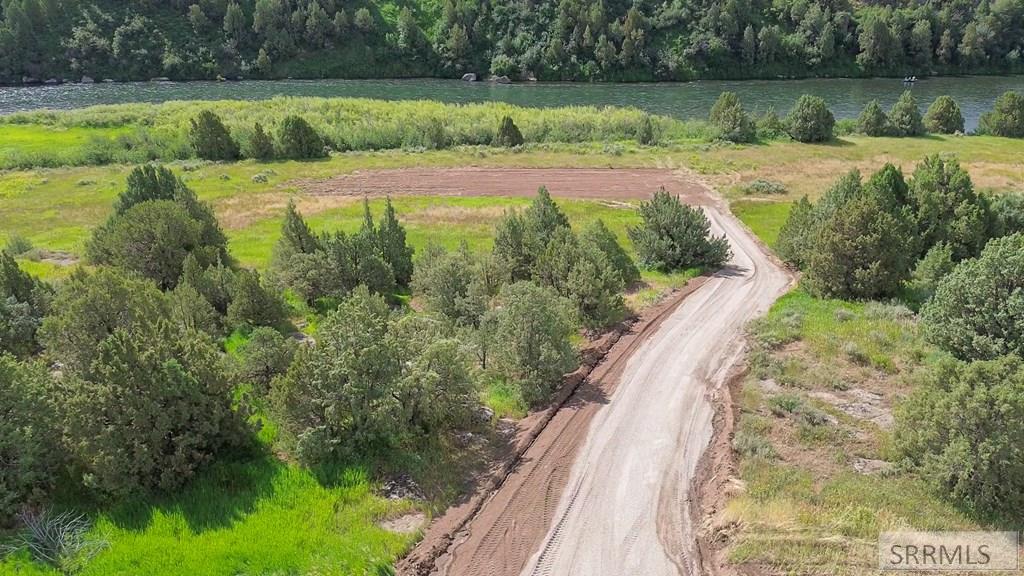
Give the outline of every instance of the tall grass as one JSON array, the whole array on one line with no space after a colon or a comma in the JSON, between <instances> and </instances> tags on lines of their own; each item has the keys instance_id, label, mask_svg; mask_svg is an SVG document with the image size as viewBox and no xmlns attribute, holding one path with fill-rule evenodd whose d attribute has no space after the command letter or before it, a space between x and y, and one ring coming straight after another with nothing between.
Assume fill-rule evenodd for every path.
<instances>
[{"instance_id":1,"label":"tall grass","mask_svg":"<svg viewBox=\"0 0 1024 576\"><path fill-rule=\"evenodd\" d=\"M528 143L568 143L634 140L647 114L639 109L583 106L533 109L501 103L447 104L434 101L386 101L366 99L280 97L258 102L220 101L209 102L179 101L156 104L132 104L99 106L70 111L39 111L20 113L0 118L0 142L6 134L28 128L45 138L56 130L95 130L96 137L59 146L60 150L30 142L0 145L0 168L94 164L179 159L191 155L187 141L189 122L200 110L210 109L219 115L245 150L257 121L273 133L285 117L298 114L310 122L335 150L440 149L463 145L484 145L491 144L502 116L512 117ZM662 116L651 116L657 137L662 141L703 140L711 136L703 122L686 122Z\"/></svg>"}]
</instances>

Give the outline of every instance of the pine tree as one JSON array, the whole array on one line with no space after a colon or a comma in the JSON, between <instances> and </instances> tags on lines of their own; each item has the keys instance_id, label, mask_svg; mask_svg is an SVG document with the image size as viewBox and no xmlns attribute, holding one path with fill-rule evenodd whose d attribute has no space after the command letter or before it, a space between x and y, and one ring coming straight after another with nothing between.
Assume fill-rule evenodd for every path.
<instances>
[{"instance_id":1,"label":"pine tree","mask_svg":"<svg viewBox=\"0 0 1024 576\"><path fill-rule=\"evenodd\" d=\"M273 141L270 135L266 132L261 124L257 122L254 127L254 131L250 144L249 157L263 161L272 160L275 155L275 150Z\"/></svg>"},{"instance_id":2,"label":"pine tree","mask_svg":"<svg viewBox=\"0 0 1024 576\"><path fill-rule=\"evenodd\" d=\"M377 233L380 248L384 261L389 264L394 274L395 280L399 285L404 286L408 285L412 278L413 270L413 249L406 243L406 231L397 218L390 196L386 199L385 214Z\"/></svg>"}]
</instances>

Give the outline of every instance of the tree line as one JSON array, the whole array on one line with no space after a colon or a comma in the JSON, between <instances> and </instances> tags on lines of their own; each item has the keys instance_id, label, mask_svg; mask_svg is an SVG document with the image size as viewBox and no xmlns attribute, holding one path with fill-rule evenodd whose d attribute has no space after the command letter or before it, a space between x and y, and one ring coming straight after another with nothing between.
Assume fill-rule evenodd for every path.
<instances>
[{"instance_id":1,"label":"tree line","mask_svg":"<svg viewBox=\"0 0 1024 576\"><path fill-rule=\"evenodd\" d=\"M716 138L739 143L744 143L788 137L799 142L825 142L833 139L839 130L834 116L823 99L812 95L802 95L787 116L781 119L771 106L758 118L751 117L744 109L737 95L731 92L723 92L710 110L708 121ZM876 99L869 102L854 122L844 121L843 133L857 133L874 137L917 137L928 133L943 134L964 134L964 120L960 107L953 98L943 95L932 102L923 115L911 90L903 92L891 109L887 113ZM984 113L980 118L977 133L988 135L1017 138L1024 137L1024 96L1014 91L1007 91L996 99L992 110Z\"/></svg>"},{"instance_id":2,"label":"tree line","mask_svg":"<svg viewBox=\"0 0 1024 576\"><path fill-rule=\"evenodd\" d=\"M356 232L315 233L292 202L287 206L269 269L264 274L236 265L212 209L167 168L148 165L133 169L106 222L96 228L85 246L90 269L81 268L55 287L26 274L9 251L0 252L0 408L0 527L11 523L19 510L47 503L56 488L91 494L103 501L177 490L215 459L241 457L267 448L256 440L257 429L266 421L276 429L275 447L303 465L317 467L345 461L366 461L449 442L453 433L488 425L491 416L481 409L482 387L497 380L515 388L530 405L542 404L576 365L580 327L599 332L627 316L622 291L640 278L640 268L616 236L600 220L576 231L543 187L527 209L507 212L496 227L493 251L480 254L428 245L416 259L390 198L376 218L366 200L362 225ZM730 255L724 239L713 237L703 213L661 190L640 207L640 223L629 230L642 266L666 270L720 266ZM312 312L316 327L301 337L293 321Z\"/></svg>"},{"instance_id":3,"label":"tree line","mask_svg":"<svg viewBox=\"0 0 1024 576\"><path fill-rule=\"evenodd\" d=\"M926 338L947 353L914 376L918 384L910 398L898 404L894 442L902 464L919 472L940 491L982 514L1015 514L1024 509L1021 493L1024 452L1017 446L1024 414L1024 242L1024 194L987 195L976 191L967 172L954 160L940 156L925 157L908 180L899 168L888 164L865 180L856 169L839 178L817 203L803 198L794 205L775 246L781 258L803 271L802 286L819 297L851 299L899 299L920 310L920 323Z\"/></svg>"},{"instance_id":4,"label":"tree line","mask_svg":"<svg viewBox=\"0 0 1024 576\"><path fill-rule=\"evenodd\" d=\"M191 0L114 2L107 0L4 0L0 5L0 79L11 83L29 79L94 77L115 79L247 77L323 77L458 76L466 72L557 80L682 80L700 78L754 78L1008 72L1021 70L1024 47L1024 3L1020 0L947 1L902 5L831 0L827 2L747 0L625 1L541 0L537 2L447 0L443 3L413 2L399 8L372 0Z\"/></svg>"}]
</instances>

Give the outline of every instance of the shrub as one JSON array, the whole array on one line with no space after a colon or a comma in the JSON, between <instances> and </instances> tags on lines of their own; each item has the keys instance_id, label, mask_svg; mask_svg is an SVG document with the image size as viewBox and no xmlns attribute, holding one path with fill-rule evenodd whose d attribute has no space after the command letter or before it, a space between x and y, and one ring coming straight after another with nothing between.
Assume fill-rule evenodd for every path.
<instances>
[{"instance_id":1,"label":"shrub","mask_svg":"<svg viewBox=\"0 0 1024 576\"><path fill-rule=\"evenodd\" d=\"M864 109L858 118L857 123L857 131L868 136L876 137L888 135L890 128L888 118L877 100L872 100Z\"/></svg>"},{"instance_id":2,"label":"shrub","mask_svg":"<svg viewBox=\"0 0 1024 576\"><path fill-rule=\"evenodd\" d=\"M636 139L639 144L647 146L656 144L658 140L655 126L650 115L645 114L637 128L636 135Z\"/></svg>"},{"instance_id":3,"label":"shrub","mask_svg":"<svg viewBox=\"0 0 1024 576\"><path fill-rule=\"evenodd\" d=\"M486 368L508 381L518 384L526 400L532 404L545 400L553 389L561 383L561 377L576 367L576 354L570 340L575 331L570 305L551 290L523 280L503 287L498 297L499 304L485 315L481 327L486 348Z\"/></svg>"},{"instance_id":4,"label":"shrub","mask_svg":"<svg viewBox=\"0 0 1024 576\"><path fill-rule=\"evenodd\" d=\"M238 381L252 384L260 396L269 393L271 381L277 376L286 372L291 363L296 352L297 345L295 340L284 336L278 331L268 327L258 327L251 332L248 339L237 349L237 358L233 372Z\"/></svg>"},{"instance_id":5,"label":"shrub","mask_svg":"<svg viewBox=\"0 0 1024 576\"><path fill-rule=\"evenodd\" d=\"M88 374L69 374L62 384L64 432L76 469L81 470L84 484L110 494L123 494L149 489L171 490L180 486L221 447L238 433L235 416L231 409L230 387L220 367L218 349L207 336L194 332L178 333L159 329L149 334L132 334L118 329L101 342Z\"/></svg>"},{"instance_id":6,"label":"shrub","mask_svg":"<svg viewBox=\"0 0 1024 576\"><path fill-rule=\"evenodd\" d=\"M814 207L805 195L792 206L786 220L779 233L775 248L777 254L782 260L799 268L803 268L807 263L808 256L813 246L813 239L816 232L817 220Z\"/></svg>"},{"instance_id":7,"label":"shrub","mask_svg":"<svg viewBox=\"0 0 1024 576\"><path fill-rule=\"evenodd\" d=\"M203 202L172 172L163 166L157 167L147 165L135 167L129 174L127 186L114 203L114 215L108 220L108 224L116 220L122 213L139 204L153 200L165 200L177 202L188 213L189 217L199 222L199 235L203 246L215 247L216 254L211 255L227 261L226 239L210 206Z\"/></svg>"},{"instance_id":8,"label":"shrub","mask_svg":"<svg viewBox=\"0 0 1024 576\"><path fill-rule=\"evenodd\" d=\"M889 114L889 121L893 134L898 137L923 135L925 131L921 115L916 101L910 90L904 92L893 106Z\"/></svg>"},{"instance_id":9,"label":"shrub","mask_svg":"<svg viewBox=\"0 0 1024 576\"><path fill-rule=\"evenodd\" d=\"M602 220L597 219L586 226L580 234L580 241L592 244L602 251L619 275L624 286L628 286L640 280L640 272L632 258L619 243L617 238L606 226Z\"/></svg>"},{"instance_id":10,"label":"shrub","mask_svg":"<svg viewBox=\"0 0 1024 576\"><path fill-rule=\"evenodd\" d=\"M187 329L203 332L215 338L222 335L223 329L221 316L211 303L201 294L195 286L186 282L179 282L175 289L168 293L171 319L179 326Z\"/></svg>"},{"instance_id":11,"label":"shrub","mask_svg":"<svg viewBox=\"0 0 1024 576\"><path fill-rule=\"evenodd\" d=\"M752 142L756 136L754 124L744 110L737 95L731 92L723 92L710 110L709 121L716 129L720 138L734 142Z\"/></svg>"},{"instance_id":12,"label":"shrub","mask_svg":"<svg viewBox=\"0 0 1024 576\"><path fill-rule=\"evenodd\" d=\"M192 219L177 202L163 200L143 202L113 218L97 230L87 244L86 252L90 262L117 266L137 272L157 283L163 289L174 288L181 275L185 258L195 251L201 262L210 262L210 254L201 250L199 223Z\"/></svg>"},{"instance_id":13,"label":"shrub","mask_svg":"<svg viewBox=\"0 0 1024 576\"><path fill-rule=\"evenodd\" d=\"M756 133L757 137L768 140L772 140L780 138L787 135L785 123L780 119L775 110L774 106L769 106L763 115L758 118L756 122Z\"/></svg>"},{"instance_id":14,"label":"shrub","mask_svg":"<svg viewBox=\"0 0 1024 576\"><path fill-rule=\"evenodd\" d=\"M477 400L465 358L458 343L436 331L438 323L413 316L395 320L384 299L359 287L322 321L315 345L300 350L286 374L272 383L273 410L281 425L283 441L305 463L322 463L346 454L371 454L378 450L390 450L408 440L415 440L450 430L465 423Z\"/></svg>"},{"instance_id":15,"label":"shrub","mask_svg":"<svg viewBox=\"0 0 1024 576\"><path fill-rule=\"evenodd\" d=\"M597 329L618 321L624 316L625 310L622 295L623 283L620 276L604 253L594 243L582 242L567 228L559 228L535 263L534 277L541 284L552 288L561 296L573 304L584 326L589 329Z\"/></svg>"},{"instance_id":16,"label":"shrub","mask_svg":"<svg viewBox=\"0 0 1024 576\"><path fill-rule=\"evenodd\" d=\"M993 110L982 115L979 124L979 132L991 135L1018 138L1024 137L1024 96L1012 91L1008 91L997 98Z\"/></svg>"},{"instance_id":17,"label":"shrub","mask_svg":"<svg viewBox=\"0 0 1024 576\"><path fill-rule=\"evenodd\" d=\"M272 160L275 156L274 144L271 136L266 132L261 124L257 122L254 127L253 134L249 143L248 157L263 161Z\"/></svg>"},{"instance_id":18,"label":"shrub","mask_svg":"<svg viewBox=\"0 0 1024 576\"><path fill-rule=\"evenodd\" d=\"M113 495L149 489L171 490L181 485L222 446L239 440L241 425L231 407L230 386L224 376L217 347L207 335L181 328L171 321L166 297L152 285L111 268L73 278L55 300L54 313L45 319L40 335L49 355L63 366L59 389L62 434L75 471L86 485Z\"/></svg>"},{"instance_id":19,"label":"shrub","mask_svg":"<svg viewBox=\"0 0 1024 576\"><path fill-rule=\"evenodd\" d=\"M741 429L735 435L733 442L733 447L735 451L745 458L752 458L773 459L777 457L777 452L774 448L769 440L753 431Z\"/></svg>"},{"instance_id":20,"label":"shrub","mask_svg":"<svg viewBox=\"0 0 1024 576\"><path fill-rule=\"evenodd\" d=\"M803 95L798 100L787 118L788 131L791 137L795 140L806 143L827 141L832 139L835 120L833 115L822 98L809 95Z\"/></svg>"},{"instance_id":21,"label":"shrub","mask_svg":"<svg viewBox=\"0 0 1024 576\"><path fill-rule=\"evenodd\" d=\"M19 520L23 528L10 547L15 552L25 550L33 560L52 566L64 574L76 574L101 550L106 547L106 542L89 535L91 524L85 516L70 511L57 513L48 508L43 508L38 510L26 510L19 514Z\"/></svg>"},{"instance_id":22,"label":"shrub","mask_svg":"<svg viewBox=\"0 0 1024 576\"><path fill-rule=\"evenodd\" d=\"M3 416L0 420L0 461L4 462L0 470L0 527L7 526L21 508L27 505L38 504L53 486L60 461L57 448L59 438L55 429L53 405L49 403L49 377L43 364L24 364L7 355L0 353L0 404Z\"/></svg>"},{"instance_id":23,"label":"shrub","mask_svg":"<svg viewBox=\"0 0 1024 576\"><path fill-rule=\"evenodd\" d=\"M0 354L5 352L19 356L27 356L38 351L36 332L49 307L52 296L52 289L46 284L34 278L20 268L16 260L8 252L0 251Z\"/></svg>"},{"instance_id":24,"label":"shrub","mask_svg":"<svg viewBox=\"0 0 1024 576\"><path fill-rule=\"evenodd\" d=\"M306 120L298 116L292 115L285 118L279 130L278 140L281 156L288 159L301 160L323 158L327 156L325 141Z\"/></svg>"},{"instance_id":25,"label":"shrub","mask_svg":"<svg viewBox=\"0 0 1024 576\"><path fill-rule=\"evenodd\" d=\"M190 142L198 158L214 161L233 161L238 159L240 155L239 145L234 141L218 115L211 111L203 110L195 118L190 121L191 126L189 134Z\"/></svg>"},{"instance_id":26,"label":"shrub","mask_svg":"<svg viewBox=\"0 0 1024 576\"><path fill-rule=\"evenodd\" d=\"M231 302L227 309L227 319L229 324L234 327L247 327L264 326L277 327L282 325L286 320L287 315L284 302L277 294L265 288L261 283L259 273L253 270L242 269L237 272L232 287Z\"/></svg>"},{"instance_id":27,"label":"shrub","mask_svg":"<svg viewBox=\"0 0 1024 576\"><path fill-rule=\"evenodd\" d=\"M510 116L504 116L501 121L498 129L492 144L497 147L506 147L510 148L524 145L524 139L519 129Z\"/></svg>"},{"instance_id":28,"label":"shrub","mask_svg":"<svg viewBox=\"0 0 1024 576\"><path fill-rule=\"evenodd\" d=\"M128 175L125 190L120 193L114 204L115 213L121 214L134 206L143 202L154 200L174 200L179 197L186 187L182 181L170 170L162 166L147 165L135 167Z\"/></svg>"},{"instance_id":29,"label":"shrub","mask_svg":"<svg viewBox=\"0 0 1024 576\"><path fill-rule=\"evenodd\" d=\"M34 247L31 241L27 238L16 233L12 233L8 237L6 244L3 251L12 256L21 256L32 251Z\"/></svg>"},{"instance_id":30,"label":"shrub","mask_svg":"<svg viewBox=\"0 0 1024 576\"><path fill-rule=\"evenodd\" d=\"M93 274L80 273L73 276L63 285L52 303L51 312L44 320L39 332L39 338L50 358L61 365L64 370L76 373L86 373L97 357L97 349L104 340L116 331L131 333L153 333L161 319L166 319L169 314L167 301L153 283L129 272L112 268L99 268Z\"/></svg>"},{"instance_id":31,"label":"shrub","mask_svg":"<svg viewBox=\"0 0 1024 576\"><path fill-rule=\"evenodd\" d=\"M912 297L918 303L923 303L932 298L940 281L951 272L955 266L952 249L947 244L937 244L930 249L921 260L919 260L914 269L908 286Z\"/></svg>"},{"instance_id":32,"label":"shrub","mask_svg":"<svg viewBox=\"0 0 1024 576\"><path fill-rule=\"evenodd\" d=\"M414 249L407 244L405 229L398 220L389 196L386 200L384 218L376 230L377 246L383 261L387 263L393 272L395 281L399 286L407 286L412 278ZM371 224L368 200L364 202L364 206L367 222Z\"/></svg>"},{"instance_id":33,"label":"shrub","mask_svg":"<svg viewBox=\"0 0 1024 576\"><path fill-rule=\"evenodd\" d=\"M725 237L712 237L710 231L710 223L701 209L685 205L676 197L661 189L655 193L650 201L641 202L639 210L644 222L640 227L629 227L628 233L639 255L641 263L645 266L662 271L670 271L694 267L719 267L730 258L729 244Z\"/></svg>"},{"instance_id":34,"label":"shrub","mask_svg":"<svg viewBox=\"0 0 1024 576\"><path fill-rule=\"evenodd\" d=\"M496 227L494 244L492 255L507 272L506 276L513 281L524 280L531 278L533 266L540 254L547 246L557 230L569 227L568 219L555 204L546 188L542 186L529 207L521 214L514 211L508 211Z\"/></svg>"},{"instance_id":35,"label":"shrub","mask_svg":"<svg viewBox=\"0 0 1024 576\"><path fill-rule=\"evenodd\" d=\"M986 245L979 258L963 261L938 283L934 298L922 309L922 322L927 338L963 360L989 360L1005 354L1024 355L1024 234L1017 234L992 240Z\"/></svg>"},{"instance_id":36,"label":"shrub","mask_svg":"<svg viewBox=\"0 0 1024 576\"><path fill-rule=\"evenodd\" d=\"M977 256L994 231L996 224L987 200L975 192L969 174L954 161L948 161L937 155L925 158L916 168L910 188L910 197L916 212L916 223L921 244L924 250L941 243L948 245L952 251L952 256L955 261Z\"/></svg>"},{"instance_id":37,"label":"shrub","mask_svg":"<svg viewBox=\"0 0 1024 576\"><path fill-rule=\"evenodd\" d=\"M911 395L897 406L895 438L898 450L909 463L918 467L921 473L938 491L982 514L997 513L1016 516L1024 510L1024 427L1019 426L1024 419L1024 368L1018 356L1003 356L992 360L967 363L946 359L924 373Z\"/></svg>"},{"instance_id":38,"label":"shrub","mask_svg":"<svg viewBox=\"0 0 1024 576\"><path fill-rule=\"evenodd\" d=\"M906 221L887 211L876 196L868 194L849 202L829 218L820 223L812 240L812 247L807 255L804 281L812 292L821 296L855 299L870 299L895 295L909 274L910 267L914 261L915 240L912 229Z\"/></svg>"},{"instance_id":39,"label":"shrub","mask_svg":"<svg viewBox=\"0 0 1024 576\"><path fill-rule=\"evenodd\" d=\"M964 130L964 119L960 108L956 102L949 96L944 95L936 99L929 107L925 115L924 120L925 127L929 132L945 134L962 133Z\"/></svg>"},{"instance_id":40,"label":"shrub","mask_svg":"<svg viewBox=\"0 0 1024 576\"><path fill-rule=\"evenodd\" d=\"M487 296L478 289L476 276L479 266L470 253L468 248L464 242L458 250L450 252L436 245L430 245L417 260L412 282L413 293L423 297L428 310L438 313L459 325L477 326L487 307Z\"/></svg>"},{"instance_id":41,"label":"shrub","mask_svg":"<svg viewBox=\"0 0 1024 576\"><path fill-rule=\"evenodd\" d=\"M751 195L784 195L789 191L782 183L758 178L743 187L744 194Z\"/></svg>"},{"instance_id":42,"label":"shrub","mask_svg":"<svg viewBox=\"0 0 1024 576\"><path fill-rule=\"evenodd\" d=\"M1010 235L1015 233L1024 232L1024 193L1007 193L996 196L992 199L990 208L995 221L993 235L998 236Z\"/></svg>"}]
</instances>

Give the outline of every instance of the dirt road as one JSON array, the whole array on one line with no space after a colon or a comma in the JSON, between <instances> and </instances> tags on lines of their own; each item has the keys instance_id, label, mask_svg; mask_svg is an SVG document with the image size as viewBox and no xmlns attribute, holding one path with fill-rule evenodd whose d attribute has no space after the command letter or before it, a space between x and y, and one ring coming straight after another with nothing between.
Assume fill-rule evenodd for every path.
<instances>
[{"instance_id":1,"label":"dirt road","mask_svg":"<svg viewBox=\"0 0 1024 576\"><path fill-rule=\"evenodd\" d=\"M734 255L728 266L708 279L674 309L632 350L624 367L594 374L575 400L560 412L524 456L522 463L485 505L438 563L435 573L456 576L544 575L601 576L698 574L695 539L690 523L688 493L700 457L711 438L714 410L709 398L743 356L742 326L768 308L788 287L791 276L779 268L747 230L713 199L705 198L703 203L716 233L728 235Z\"/></svg>"},{"instance_id":2,"label":"dirt road","mask_svg":"<svg viewBox=\"0 0 1024 576\"><path fill-rule=\"evenodd\" d=\"M714 413L708 393L724 384L729 371L740 359L742 351L741 331L746 322L766 310L791 282L789 276L775 265L735 219L712 208L707 209L715 228L729 236L734 256L730 264L688 297L632 357L610 402L592 421L586 443L576 460L550 531L522 574L541 575L665 575L698 573L689 514L688 491L700 456L710 440Z\"/></svg>"}]
</instances>

